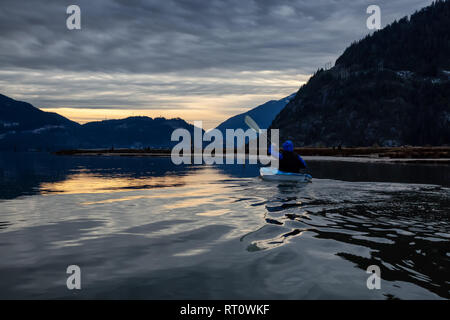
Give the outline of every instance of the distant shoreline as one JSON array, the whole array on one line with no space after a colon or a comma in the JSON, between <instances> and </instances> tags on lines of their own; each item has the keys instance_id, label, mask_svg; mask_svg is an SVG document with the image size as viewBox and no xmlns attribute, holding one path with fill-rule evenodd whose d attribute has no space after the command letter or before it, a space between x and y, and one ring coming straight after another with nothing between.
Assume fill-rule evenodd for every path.
<instances>
[{"instance_id":1,"label":"distant shoreline","mask_svg":"<svg viewBox=\"0 0 450 320\"><path fill-rule=\"evenodd\" d=\"M314 148L310 147L302 148L296 148L295 151L301 155L307 160L338 161L379 162L412 163L425 163L450 164L450 147L411 147L366 147L344 148ZM125 156L148 157L167 157L171 155L171 149L148 149L83 149L63 150L55 152L53 154L64 156Z\"/></svg>"},{"instance_id":2,"label":"distant shoreline","mask_svg":"<svg viewBox=\"0 0 450 320\"><path fill-rule=\"evenodd\" d=\"M79 149L61 150L52 153L56 155L71 156L75 155L78 156L171 156L171 149L152 149L146 148L148 149Z\"/></svg>"}]
</instances>

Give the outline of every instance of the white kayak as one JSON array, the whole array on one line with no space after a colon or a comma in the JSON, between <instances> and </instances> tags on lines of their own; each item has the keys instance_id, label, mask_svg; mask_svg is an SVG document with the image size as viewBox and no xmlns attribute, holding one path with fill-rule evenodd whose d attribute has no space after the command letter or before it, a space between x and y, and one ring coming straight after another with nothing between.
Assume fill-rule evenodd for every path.
<instances>
[{"instance_id":1,"label":"white kayak","mask_svg":"<svg viewBox=\"0 0 450 320\"><path fill-rule=\"evenodd\" d=\"M307 182L311 182L312 180L312 176L308 174L296 173L287 172L279 171L278 169L269 167L264 167L260 168L260 175L262 179L269 181L282 181Z\"/></svg>"}]
</instances>

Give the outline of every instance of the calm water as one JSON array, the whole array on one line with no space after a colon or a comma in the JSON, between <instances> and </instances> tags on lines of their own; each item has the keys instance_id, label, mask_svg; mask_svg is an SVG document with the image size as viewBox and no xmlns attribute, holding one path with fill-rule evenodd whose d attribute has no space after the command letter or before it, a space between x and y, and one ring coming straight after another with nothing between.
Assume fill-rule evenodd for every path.
<instances>
[{"instance_id":1,"label":"calm water","mask_svg":"<svg viewBox=\"0 0 450 320\"><path fill-rule=\"evenodd\" d=\"M309 161L314 180L311 184L269 183L258 179L258 166L173 166L168 158L74 157L58 157L45 154L0 154L0 298L39 298L252 299L450 299L450 166L354 163L325 161ZM66 267L73 264L80 265L82 274L82 289L76 292L66 289ZM367 290L368 265L378 265L381 269L381 290Z\"/></svg>"}]
</instances>

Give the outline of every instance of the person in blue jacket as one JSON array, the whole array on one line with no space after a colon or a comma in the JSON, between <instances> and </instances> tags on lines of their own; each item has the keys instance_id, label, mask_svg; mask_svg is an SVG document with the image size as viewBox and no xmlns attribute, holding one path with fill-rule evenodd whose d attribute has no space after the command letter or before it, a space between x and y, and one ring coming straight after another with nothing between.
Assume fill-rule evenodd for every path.
<instances>
[{"instance_id":1,"label":"person in blue jacket","mask_svg":"<svg viewBox=\"0 0 450 320\"><path fill-rule=\"evenodd\" d=\"M288 140L283 143L280 153L275 153L272 149L271 145L269 149L269 153L279 158L279 170L285 172L289 172L298 173L302 169L306 169L307 167L306 163L301 157L301 156L294 152L294 146L292 141Z\"/></svg>"}]
</instances>

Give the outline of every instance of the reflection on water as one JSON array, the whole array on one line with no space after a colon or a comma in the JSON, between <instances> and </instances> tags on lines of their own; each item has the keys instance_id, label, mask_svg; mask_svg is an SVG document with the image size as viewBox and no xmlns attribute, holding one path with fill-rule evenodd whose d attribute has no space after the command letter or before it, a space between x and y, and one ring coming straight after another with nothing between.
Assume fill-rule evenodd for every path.
<instances>
[{"instance_id":1,"label":"reflection on water","mask_svg":"<svg viewBox=\"0 0 450 320\"><path fill-rule=\"evenodd\" d=\"M83 193L99 193L120 192L129 189L141 189L161 187L175 187L180 184L180 179L171 176L165 177L141 178L137 178L123 177L119 175L108 175L104 176L83 172L69 175L66 180L55 182L50 182L42 183L39 188L41 194L59 193L70 194L79 194L81 189Z\"/></svg>"},{"instance_id":2,"label":"reflection on water","mask_svg":"<svg viewBox=\"0 0 450 320\"><path fill-rule=\"evenodd\" d=\"M44 154L8 154L0 156L0 255L0 298L191 298L312 299L345 298L362 299L433 299L450 297L448 274L450 263L450 191L441 178L449 175L447 166L433 166L322 162L309 162L315 180L309 184L264 182L257 177L258 166L175 166L166 158L76 157L56 157ZM82 270L82 290L78 292L67 291L65 269L71 264L78 264ZM382 290L368 290L366 269L370 264L381 267Z\"/></svg>"},{"instance_id":3,"label":"reflection on water","mask_svg":"<svg viewBox=\"0 0 450 320\"><path fill-rule=\"evenodd\" d=\"M272 248L285 243L289 237L298 237L310 231L316 239L329 239L355 246L360 246L370 250L370 255L362 256L345 250L335 252L336 255L352 262L360 268L366 270L368 266L375 264L380 266L384 280L403 281L416 284L438 294L443 297L449 297L448 271L450 266L449 259L449 218L450 200L448 191L437 188L409 188L392 191L384 191L384 186L370 186L371 195L364 197L366 201L347 201L340 203L336 198L318 202L313 199L289 197L280 200L281 205L271 203L266 205L267 211L266 221L271 224L289 226L291 230L287 232L279 230L274 237L253 241L249 249L254 250ZM295 208L292 213L286 212L289 208Z\"/></svg>"}]
</instances>

